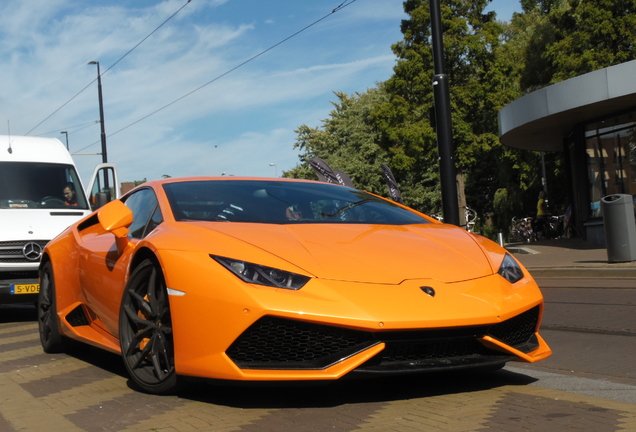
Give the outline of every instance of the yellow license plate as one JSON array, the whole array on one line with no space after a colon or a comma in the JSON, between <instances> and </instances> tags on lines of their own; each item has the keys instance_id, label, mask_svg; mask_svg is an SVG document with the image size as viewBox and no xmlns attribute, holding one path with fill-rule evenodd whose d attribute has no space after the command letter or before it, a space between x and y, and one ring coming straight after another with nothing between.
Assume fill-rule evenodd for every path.
<instances>
[{"instance_id":1,"label":"yellow license plate","mask_svg":"<svg viewBox=\"0 0 636 432\"><path fill-rule=\"evenodd\" d=\"M15 285L11 285L11 294L35 294L39 293L39 288L40 288L39 284L13 284Z\"/></svg>"}]
</instances>

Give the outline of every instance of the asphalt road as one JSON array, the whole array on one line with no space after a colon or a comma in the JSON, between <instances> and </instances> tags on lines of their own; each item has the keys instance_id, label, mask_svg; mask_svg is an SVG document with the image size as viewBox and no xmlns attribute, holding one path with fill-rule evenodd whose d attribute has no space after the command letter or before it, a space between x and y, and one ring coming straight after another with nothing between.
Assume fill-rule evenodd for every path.
<instances>
[{"instance_id":1,"label":"asphalt road","mask_svg":"<svg viewBox=\"0 0 636 432\"><path fill-rule=\"evenodd\" d=\"M550 279L536 279L545 297L545 308L541 333L554 350L553 355L535 366L560 372L594 376L613 381L636 385L636 279L625 279L554 278Z\"/></svg>"},{"instance_id":2,"label":"asphalt road","mask_svg":"<svg viewBox=\"0 0 636 432\"><path fill-rule=\"evenodd\" d=\"M553 350L553 356L537 364L517 364L507 369L526 374L539 380L533 384L548 388L562 390L636 404L636 279L630 278L536 278L545 298L545 307L541 333Z\"/></svg>"},{"instance_id":3,"label":"asphalt road","mask_svg":"<svg viewBox=\"0 0 636 432\"><path fill-rule=\"evenodd\" d=\"M556 278L538 280L546 299L542 334L554 351L553 356L537 364L510 363L504 370L489 374L477 373L430 375L385 380L346 381L321 385L304 383L284 386L254 385L234 385L196 381L178 395L162 397L142 394L133 389L119 357L94 348L79 345L60 355L44 355L39 344L34 308L30 306L0 306L0 432L34 431L89 432L149 431L170 432L211 431L420 431L424 430L463 431L539 431L556 430L599 431L636 430L636 279L608 279Z\"/></svg>"}]
</instances>

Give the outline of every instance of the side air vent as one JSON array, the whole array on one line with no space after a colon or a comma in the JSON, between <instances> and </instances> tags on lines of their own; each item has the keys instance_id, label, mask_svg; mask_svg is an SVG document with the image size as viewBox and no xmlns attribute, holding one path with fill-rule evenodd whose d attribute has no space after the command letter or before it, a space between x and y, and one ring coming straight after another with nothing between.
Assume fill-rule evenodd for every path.
<instances>
[{"instance_id":1,"label":"side air vent","mask_svg":"<svg viewBox=\"0 0 636 432\"><path fill-rule=\"evenodd\" d=\"M83 305L79 305L68 314L66 316L66 320L72 327L76 327L89 325L89 322L84 311Z\"/></svg>"},{"instance_id":2,"label":"side air vent","mask_svg":"<svg viewBox=\"0 0 636 432\"><path fill-rule=\"evenodd\" d=\"M78 231L81 231L99 223L99 221L97 213L95 213L95 214L81 223L77 226Z\"/></svg>"},{"instance_id":3,"label":"side air vent","mask_svg":"<svg viewBox=\"0 0 636 432\"><path fill-rule=\"evenodd\" d=\"M536 330L539 318L540 308L537 306L529 310L503 322L491 326L488 331L488 334L510 346L517 347L528 342Z\"/></svg>"}]
</instances>

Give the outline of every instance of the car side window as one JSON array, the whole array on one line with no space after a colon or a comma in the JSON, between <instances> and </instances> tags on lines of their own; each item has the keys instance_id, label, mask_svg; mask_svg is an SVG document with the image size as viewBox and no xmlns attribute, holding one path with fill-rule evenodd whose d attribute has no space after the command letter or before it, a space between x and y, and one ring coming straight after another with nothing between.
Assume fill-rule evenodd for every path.
<instances>
[{"instance_id":1,"label":"car side window","mask_svg":"<svg viewBox=\"0 0 636 432\"><path fill-rule=\"evenodd\" d=\"M146 188L135 192L126 199L125 203L133 213L133 222L129 228L130 232L129 235L132 238L143 238L162 222L163 220L156 196L152 189Z\"/></svg>"},{"instance_id":2,"label":"car side window","mask_svg":"<svg viewBox=\"0 0 636 432\"><path fill-rule=\"evenodd\" d=\"M162 214L160 210L160 207L157 205L147 225L146 230L144 234L144 237L155 229L163 220Z\"/></svg>"}]
</instances>

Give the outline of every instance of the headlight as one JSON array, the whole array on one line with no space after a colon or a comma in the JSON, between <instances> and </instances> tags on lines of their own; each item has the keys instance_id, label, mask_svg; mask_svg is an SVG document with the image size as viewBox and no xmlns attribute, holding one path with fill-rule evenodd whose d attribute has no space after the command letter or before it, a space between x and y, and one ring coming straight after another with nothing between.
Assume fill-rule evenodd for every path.
<instances>
[{"instance_id":1,"label":"headlight","mask_svg":"<svg viewBox=\"0 0 636 432\"><path fill-rule=\"evenodd\" d=\"M282 270L224 257L209 255L215 260L245 282L266 286L296 290L301 288L309 281L310 277Z\"/></svg>"},{"instance_id":2,"label":"headlight","mask_svg":"<svg viewBox=\"0 0 636 432\"><path fill-rule=\"evenodd\" d=\"M514 283L518 281L523 278L524 274L522 270L515 260L508 254L506 254L502 263L498 271L500 275L511 283Z\"/></svg>"}]
</instances>

